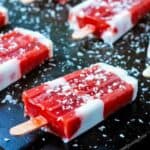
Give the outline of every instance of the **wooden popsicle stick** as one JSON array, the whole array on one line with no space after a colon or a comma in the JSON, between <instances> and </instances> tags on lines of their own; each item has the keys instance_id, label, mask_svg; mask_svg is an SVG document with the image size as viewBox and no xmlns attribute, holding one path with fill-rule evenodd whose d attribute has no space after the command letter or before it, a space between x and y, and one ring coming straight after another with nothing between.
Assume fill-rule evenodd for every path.
<instances>
[{"instance_id":1,"label":"wooden popsicle stick","mask_svg":"<svg viewBox=\"0 0 150 150\"><path fill-rule=\"evenodd\" d=\"M41 116L37 116L37 117L31 119L27 121L16 126L11 128L10 130L10 134L16 136L23 135L31 132L37 129L38 129L43 126L47 124L48 123L46 119L45 118Z\"/></svg>"},{"instance_id":2,"label":"wooden popsicle stick","mask_svg":"<svg viewBox=\"0 0 150 150\"><path fill-rule=\"evenodd\" d=\"M75 31L72 35L72 38L75 39L81 39L87 36L95 31L95 27L92 25L89 24L79 30Z\"/></svg>"}]
</instances>

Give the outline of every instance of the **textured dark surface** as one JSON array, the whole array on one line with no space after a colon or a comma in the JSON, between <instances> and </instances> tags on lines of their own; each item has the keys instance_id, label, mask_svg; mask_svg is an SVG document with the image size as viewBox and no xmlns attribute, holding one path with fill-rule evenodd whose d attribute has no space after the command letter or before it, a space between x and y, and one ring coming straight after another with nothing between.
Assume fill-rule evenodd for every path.
<instances>
[{"instance_id":1,"label":"textured dark surface","mask_svg":"<svg viewBox=\"0 0 150 150\"><path fill-rule=\"evenodd\" d=\"M17 26L19 27L23 27L38 31L51 38L54 43L54 51L55 55L53 60L48 61L24 77L24 78L10 86L6 89L0 92L0 149L13 150L65 150L104 150L129 149L127 148L135 149L144 145L150 146L148 134L150 134L150 80L147 80L141 76L142 71L145 67L145 60L146 50L148 43L148 36L150 36L150 15L147 15L138 25L115 44L113 48L105 44L101 40L88 38L78 41L71 40L71 32L68 27L67 21L67 6L63 7L55 3L51 3L47 0L44 0L44 3L40 1L27 6L23 5L15 0L1 0L0 2L9 9L10 20L11 24L1 30L1 33L5 32ZM9 128L25 120L23 113L23 106L21 102L21 94L23 90L27 89L46 81L51 80L70 72L100 61L119 66L129 71L129 73L139 79L139 91L137 101L125 107L111 116L103 122L99 124L84 134L67 144L63 144L60 139L50 134L42 132L40 130L28 135L19 137L13 137L9 135ZM14 104L9 102L5 102L8 96L12 96ZM75 2L70 4L73 5L78 2Z\"/></svg>"}]
</instances>

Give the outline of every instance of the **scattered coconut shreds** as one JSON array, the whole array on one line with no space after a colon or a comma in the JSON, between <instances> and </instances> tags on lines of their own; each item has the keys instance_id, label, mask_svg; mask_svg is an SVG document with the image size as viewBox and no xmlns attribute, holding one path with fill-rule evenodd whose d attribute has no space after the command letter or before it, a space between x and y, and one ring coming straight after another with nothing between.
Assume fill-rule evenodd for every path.
<instances>
[{"instance_id":1,"label":"scattered coconut shreds","mask_svg":"<svg viewBox=\"0 0 150 150\"><path fill-rule=\"evenodd\" d=\"M4 140L5 142L9 142L11 140L8 138L4 138Z\"/></svg>"},{"instance_id":2,"label":"scattered coconut shreds","mask_svg":"<svg viewBox=\"0 0 150 150\"><path fill-rule=\"evenodd\" d=\"M78 145L79 144L75 143L71 146L76 147L78 147Z\"/></svg>"},{"instance_id":3,"label":"scattered coconut shreds","mask_svg":"<svg viewBox=\"0 0 150 150\"><path fill-rule=\"evenodd\" d=\"M116 118L113 120L116 122L120 122L120 119Z\"/></svg>"},{"instance_id":4,"label":"scattered coconut shreds","mask_svg":"<svg viewBox=\"0 0 150 150\"><path fill-rule=\"evenodd\" d=\"M150 66L148 66L143 72L143 76L146 78L150 78Z\"/></svg>"},{"instance_id":5,"label":"scattered coconut shreds","mask_svg":"<svg viewBox=\"0 0 150 150\"><path fill-rule=\"evenodd\" d=\"M15 104L13 105L17 104L17 100L12 97L11 95L7 94L3 100L1 102L3 105L4 103Z\"/></svg>"},{"instance_id":6,"label":"scattered coconut shreds","mask_svg":"<svg viewBox=\"0 0 150 150\"><path fill-rule=\"evenodd\" d=\"M125 135L121 133L120 135L119 133L120 138L125 138Z\"/></svg>"},{"instance_id":7,"label":"scattered coconut shreds","mask_svg":"<svg viewBox=\"0 0 150 150\"><path fill-rule=\"evenodd\" d=\"M106 128L105 126L104 126L102 126L97 129L103 132Z\"/></svg>"},{"instance_id":8,"label":"scattered coconut shreds","mask_svg":"<svg viewBox=\"0 0 150 150\"><path fill-rule=\"evenodd\" d=\"M143 124L145 122L143 120L139 118L139 120L138 118L139 123Z\"/></svg>"},{"instance_id":9,"label":"scattered coconut shreds","mask_svg":"<svg viewBox=\"0 0 150 150\"><path fill-rule=\"evenodd\" d=\"M43 136L42 141L46 141L46 140Z\"/></svg>"},{"instance_id":10,"label":"scattered coconut shreds","mask_svg":"<svg viewBox=\"0 0 150 150\"><path fill-rule=\"evenodd\" d=\"M106 134L102 134L102 137L106 138L108 136Z\"/></svg>"}]
</instances>

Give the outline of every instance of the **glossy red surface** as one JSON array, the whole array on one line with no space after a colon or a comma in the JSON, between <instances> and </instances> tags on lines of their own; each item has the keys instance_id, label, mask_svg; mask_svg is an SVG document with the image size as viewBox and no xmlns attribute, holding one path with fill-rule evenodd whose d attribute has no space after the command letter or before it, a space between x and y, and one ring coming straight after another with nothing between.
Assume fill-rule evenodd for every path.
<instances>
[{"instance_id":1,"label":"glossy red surface","mask_svg":"<svg viewBox=\"0 0 150 150\"><path fill-rule=\"evenodd\" d=\"M63 138L71 138L78 130L82 121L81 116L76 115L77 108L81 107L86 104L88 100L93 101L91 100L98 99L104 101L104 118L106 117L131 101L133 92L133 87L129 84L120 79L117 75L103 69L101 69L100 65L94 65L94 66L81 70L75 72L64 76L65 82L60 78L62 80L55 80L53 81L34 88L23 93L23 99L25 106L25 111L28 116L33 117L40 115L44 116L48 122L48 126L55 134L60 136ZM99 115L101 114L96 114Z\"/></svg>"},{"instance_id":2,"label":"glossy red surface","mask_svg":"<svg viewBox=\"0 0 150 150\"><path fill-rule=\"evenodd\" d=\"M149 12L150 12L150 0L145 0L141 1L141 3L137 5L136 5L130 10L132 15L132 21L135 25L139 20L140 19L144 16Z\"/></svg>"},{"instance_id":3,"label":"glossy red surface","mask_svg":"<svg viewBox=\"0 0 150 150\"><path fill-rule=\"evenodd\" d=\"M48 48L36 39L29 35L25 35L21 33L14 31L10 31L12 32L7 33L0 37L0 48L1 46L0 55L0 63L4 63L6 61L14 58L19 60L21 73L23 75L27 73L40 64L46 59L49 57L49 52Z\"/></svg>"},{"instance_id":4,"label":"glossy red surface","mask_svg":"<svg viewBox=\"0 0 150 150\"><path fill-rule=\"evenodd\" d=\"M144 16L150 11L150 0L105 0L101 1L95 0L96 1L92 4L91 2L91 5L81 8L80 13L79 12L74 13L69 15L69 21L74 15L79 14L76 17L78 24L79 28L82 28L88 24L93 25L95 28L95 34L99 36L100 36L109 28L111 28L112 32L117 33L118 31L117 26L115 27L110 27L109 21L113 22L114 19L113 18L118 15L122 13L123 11L127 11L131 12L131 20L133 24L135 24ZM81 14L79 13L83 14L85 15L80 15Z\"/></svg>"},{"instance_id":5,"label":"glossy red surface","mask_svg":"<svg viewBox=\"0 0 150 150\"><path fill-rule=\"evenodd\" d=\"M0 27L4 25L5 25L5 19L6 19L3 13L0 12Z\"/></svg>"}]
</instances>

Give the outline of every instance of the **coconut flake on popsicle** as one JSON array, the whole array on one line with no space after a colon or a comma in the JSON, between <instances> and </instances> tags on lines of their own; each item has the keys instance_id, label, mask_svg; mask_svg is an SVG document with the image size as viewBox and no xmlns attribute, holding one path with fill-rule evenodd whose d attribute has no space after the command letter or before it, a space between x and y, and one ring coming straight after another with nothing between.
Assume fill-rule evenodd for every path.
<instances>
[{"instance_id":1,"label":"coconut flake on popsicle","mask_svg":"<svg viewBox=\"0 0 150 150\"><path fill-rule=\"evenodd\" d=\"M93 65L89 67L69 74L49 82L44 83L41 85L23 92L23 100L25 107L25 114L33 119L26 124L32 123L34 119L36 120L38 116L44 117L47 121L46 123L42 118L40 124L43 129L52 133L60 137L65 143L80 135L97 124L116 111L122 107L135 100L137 93L137 81L135 78L128 76L127 72L120 68L109 65L103 63L99 63ZM17 126L11 129L11 134L15 135L18 128L20 129L25 126L26 122L21 125ZM32 130L32 128L28 129L27 127L27 131L21 131L18 133L27 133ZM36 129L35 124L33 124L33 130Z\"/></svg>"},{"instance_id":2,"label":"coconut flake on popsicle","mask_svg":"<svg viewBox=\"0 0 150 150\"><path fill-rule=\"evenodd\" d=\"M52 49L52 44L51 40L48 39L42 35L40 33L25 29L21 28L15 28L15 29L5 34L0 36L0 90L2 90L11 84L19 79L24 75L29 72L37 66L44 62L45 59L51 58L53 54Z\"/></svg>"}]
</instances>

